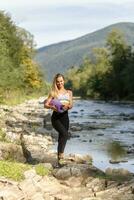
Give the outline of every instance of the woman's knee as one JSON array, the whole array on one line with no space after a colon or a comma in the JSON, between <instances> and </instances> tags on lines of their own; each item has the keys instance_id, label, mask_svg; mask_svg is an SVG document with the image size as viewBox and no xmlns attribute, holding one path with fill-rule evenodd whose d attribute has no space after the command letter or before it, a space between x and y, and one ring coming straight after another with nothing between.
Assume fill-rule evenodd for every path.
<instances>
[{"instance_id":1,"label":"woman's knee","mask_svg":"<svg viewBox=\"0 0 134 200\"><path fill-rule=\"evenodd\" d=\"M62 140L66 141L68 138L68 132L67 131L65 132L59 132L59 141L61 140L64 141Z\"/></svg>"},{"instance_id":2,"label":"woman's knee","mask_svg":"<svg viewBox=\"0 0 134 200\"><path fill-rule=\"evenodd\" d=\"M68 132L64 132L63 135L64 138L67 139L68 139Z\"/></svg>"}]
</instances>

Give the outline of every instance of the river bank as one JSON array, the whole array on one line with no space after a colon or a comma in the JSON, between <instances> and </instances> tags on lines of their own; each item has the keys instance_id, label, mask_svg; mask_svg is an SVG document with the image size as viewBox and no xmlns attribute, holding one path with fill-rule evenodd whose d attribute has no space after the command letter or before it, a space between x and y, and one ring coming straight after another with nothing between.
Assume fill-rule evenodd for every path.
<instances>
[{"instance_id":1,"label":"river bank","mask_svg":"<svg viewBox=\"0 0 134 200\"><path fill-rule=\"evenodd\" d=\"M70 118L72 123L76 127L71 127L71 131L73 135L73 140L69 141L66 150L68 151L77 152L81 154L88 153L93 156L95 166L105 171L106 167L118 168L122 167L134 172L133 163L134 165L134 106L131 104L111 103L109 102L107 103L103 101L81 100L77 100L70 114Z\"/></svg>"},{"instance_id":2,"label":"river bank","mask_svg":"<svg viewBox=\"0 0 134 200\"><path fill-rule=\"evenodd\" d=\"M20 182L14 181L0 176L0 198L6 200L41 200L45 199L52 200L64 200L68 199L77 200L100 200L104 199L111 200L115 199L122 200L133 200L134 194L133 195L134 182L134 178L132 173L125 169L113 170L109 168L104 172L95 167L91 164L92 159L90 154L82 155L76 153L71 155L66 153L66 160L67 164L63 167L59 169L53 168L56 161L56 152L50 147L56 142L57 134L51 127L50 118L50 113L43 108L42 99L36 100L31 100L17 106L12 107L6 106L0 106L0 119L1 129L5 135L3 135L4 142L1 142L0 149L0 159L3 160L9 158L24 163L29 163L32 167L32 169L25 172L25 179ZM42 163L46 167L52 170L49 176L40 176L36 174L34 168L38 163ZM71 131L73 134L70 139L71 142L76 133L81 127L76 124L76 120L71 122ZM72 115L74 115L74 111L72 109ZM96 126L98 124L92 124Z\"/></svg>"}]
</instances>

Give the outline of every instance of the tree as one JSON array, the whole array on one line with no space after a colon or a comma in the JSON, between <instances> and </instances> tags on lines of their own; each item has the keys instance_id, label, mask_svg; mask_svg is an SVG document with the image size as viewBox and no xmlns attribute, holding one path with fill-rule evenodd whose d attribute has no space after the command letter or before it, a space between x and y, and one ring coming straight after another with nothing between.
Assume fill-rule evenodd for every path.
<instances>
[{"instance_id":1,"label":"tree","mask_svg":"<svg viewBox=\"0 0 134 200\"><path fill-rule=\"evenodd\" d=\"M109 57L111 68L111 69L110 73L111 77L109 80L109 88L111 88L112 94L112 96L118 98L116 99L120 99L125 95L124 92L124 83L122 75L122 73L126 67L128 62L127 56L128 52L128 47L123 37L122 33L121 33L117 30L113 30L109 35L107 41L107 46L109 53Z\"/></svg>"},{"instance_id":2,"label":"tree","mask_svg":"<svg viewBox=\"0 0 134 200\"><path fill-rule=\"evenodd\" d=\"M74 67L70 69L67 76L69 82L72 86L75 92L75 94L80 95L85 97L88 96L95 98L102 98L106 100L110 99L114 99L119 100L125 98L134 98L134 78L133 80L134 74L134 53L131 47L127 45L121 32L117 30L113 30L108 36L105 48L96 48L93 50L94 54L94 62L92 62L88 59L85 59L82 64L78 68Z\"/></svg>"},{"instance_id":3,"label":"tree","mask_svg":"<svg viewBox=\"0 0 134 200\"><path fill-rule=\"evenodd\" d=\"M67 84L72 86L74 94L77 95L84 96L82 97L86 96L89 91L88 90L87 85L87 81L90 76L90 75L92 71L92 67L93 67L90 60L87 58L85 58L82 65L79 67L74 66L69 69L66 75L67 79Z\"/></svg>"},{"instance_id":4,"label":"tree","mask_svg":"<svg viewBox=\"0 0 134 200\"><path fill-rule=\"evenodd\" d=\"M37 89L41 88L43 84L43 77L41 71L39 70L39 66L37 64L33 59L35 54L35 50L34 47L35 45L33 41L33 36L28 32L21 28L18 28L17 30L17 34L21 39L23 42L22 47L21 45L20 56L20 64L22 68L23 76L22 75L23 81L23 87Z\"/></svg>"},{"instance_id":5,"label":"tree","mask_svg":"<svg viewBox=\"0 0 134 200\"><path fill-rule=\"evenodd\" d=\"M33 36L30 33L23 29L16 26L11 19L11 17L6 13L2 11L0 11L0 87L1 97L3 94L3 99L5 95L5 93L9 92L16 91L16 89L23 90L37 90L43 87L44 83L43 79L42 74L37 63L36 64L34 60L35 50L35 45L33 40Z\"/></svg>"},{"instance_id":6,"label":"tree","mask_svg":"<svg viewBox=\"0 0 134 200\"><path fill-rule=\"evenodd\" d=\"M124 82L124 86L125 96L126 97L130 99L133 99L134 101L134 52L133 52L131 47L129 45L128 52L128 62L126 67L122 73L122 75L124 79L123 78Z\"/></svg>"}]
</instances>

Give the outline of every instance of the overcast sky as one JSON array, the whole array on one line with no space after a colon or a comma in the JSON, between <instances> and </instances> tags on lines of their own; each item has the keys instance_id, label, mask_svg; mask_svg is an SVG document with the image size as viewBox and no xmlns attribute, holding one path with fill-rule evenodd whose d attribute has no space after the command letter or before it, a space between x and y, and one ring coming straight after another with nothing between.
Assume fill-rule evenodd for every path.
<instances>
[{"instance_id":1,"label":"overcast sky","mask_svg":"<svg viewBox=\"0 0 134 200\"><path fill-rule=\"evenodd\" d=\"M121 22L134 22L134 0L0 0L0 10L3 10L10 14L11 17L15 24L26 29L34 36L34 40L38 47L40 47L59 42L77 38L86 34L102 28L111 24Z\"/></svg>"}]
</instances>

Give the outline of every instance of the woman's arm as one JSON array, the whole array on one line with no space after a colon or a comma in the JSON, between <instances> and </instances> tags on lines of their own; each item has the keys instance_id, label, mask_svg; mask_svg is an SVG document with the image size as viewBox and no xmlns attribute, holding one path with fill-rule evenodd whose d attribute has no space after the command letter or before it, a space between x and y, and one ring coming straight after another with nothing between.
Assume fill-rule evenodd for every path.
<instances>
[{"instance_id":1,"label":"woman's arm","mask_svg":"<svg viewBox=\"0 0 134 200\"><path fill-rule=\"evenodd\" d=\"M68 110L72 108L73 106L73 100L71 99L73 99L72 95L73 97L72 92L71 90L67 90L67 91L69 95L69 103L64 105L63 103L63 108L64 110Z\"/></svg>"},{"instance_id":2,"label":"woman's arm","mask_svg":"<svg viewBox=\"0 0 134 200\"><path fill-rule=\"evenodd\" d=\"M69 98L70 102L68 106L68 109L71 109L73 106L73 95L71 90L68 90L70 99Z\"/></svg>"},{"instance_id":3,"label":"woman's arm","mask_svg":"<svg viewBox=\"0 0 134 200\"><path fill-rule=\"evenodd\" d=\"M56 107L50 104L51 99L52 101L52 96L51 98L50 94L46 100L44 100L44 108L51 109L55 111L57 111Z\"/></svg>"}]
</instances>

